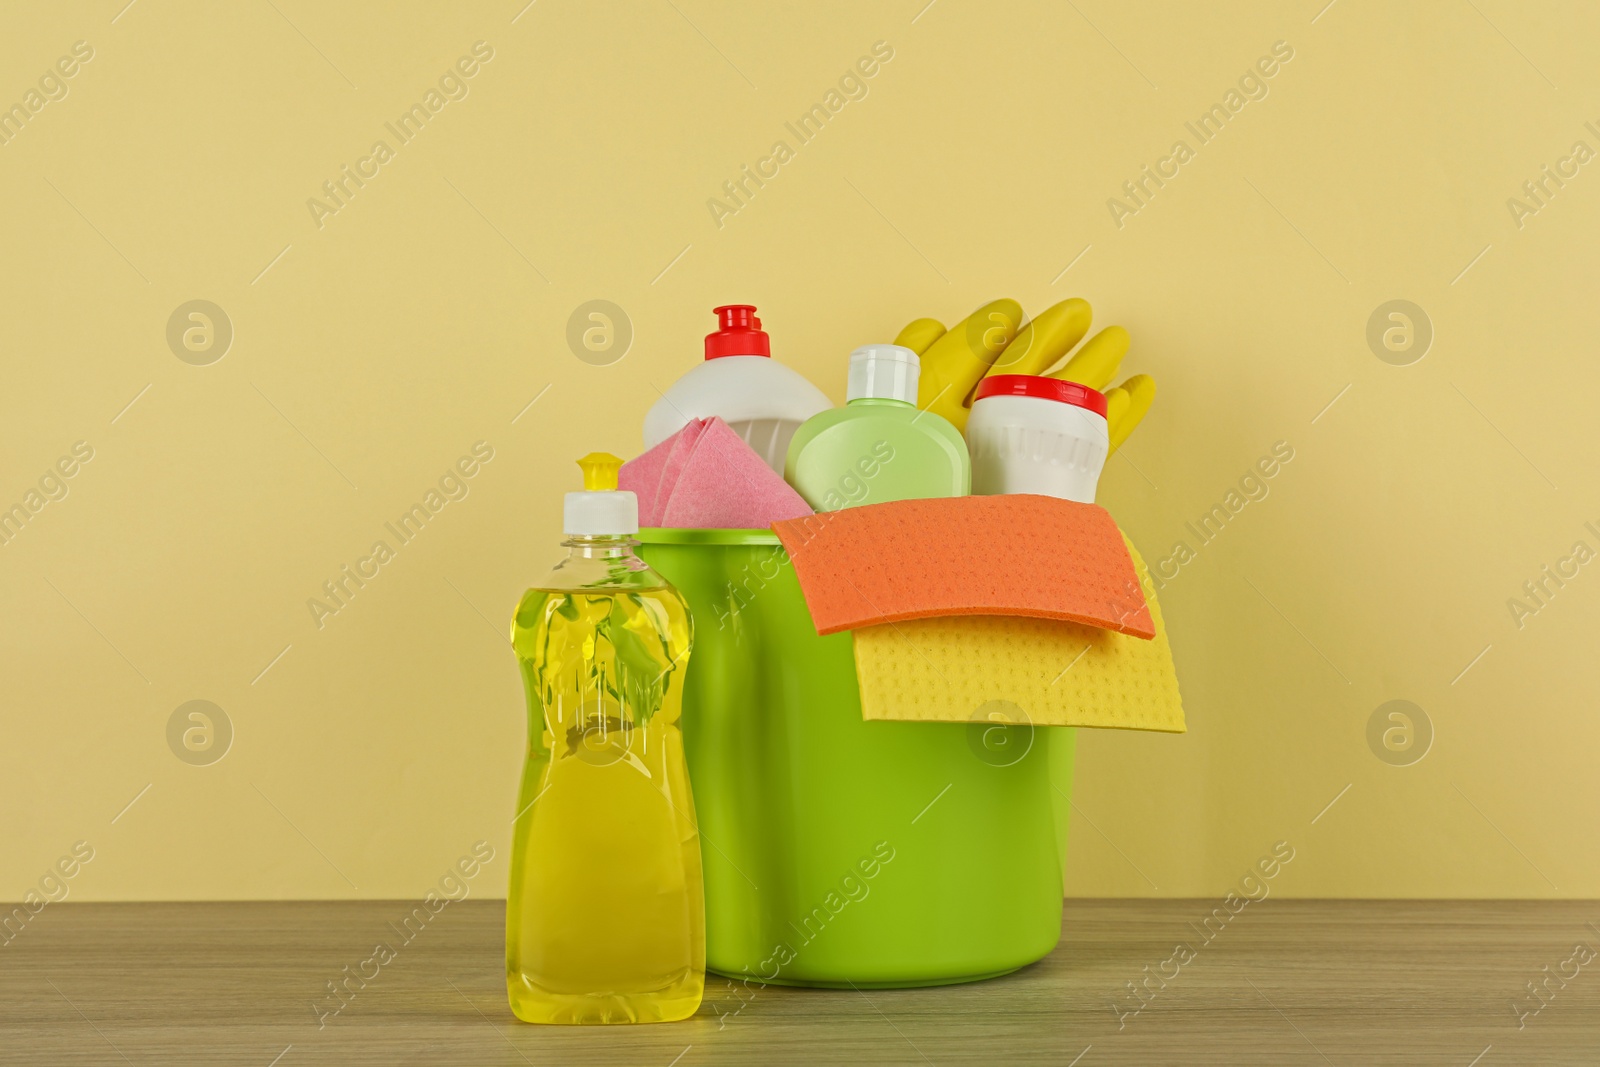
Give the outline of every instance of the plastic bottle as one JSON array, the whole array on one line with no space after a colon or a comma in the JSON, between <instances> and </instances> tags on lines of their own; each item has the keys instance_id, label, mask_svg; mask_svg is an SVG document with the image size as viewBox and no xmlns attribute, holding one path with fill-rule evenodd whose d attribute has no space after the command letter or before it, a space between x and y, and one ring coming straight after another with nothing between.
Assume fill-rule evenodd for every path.
<instances>
[{"instance_id":1,"label":"plastic bottle","mask_svg":"<svg viewBox=\"0 0 1600 1067\"><path fill-rule=\"evenodd\" d=\"M508 992L511 1009L523 1021L547 1023L617 1023L679 1020L696 1012L704 988L705 936L701 856L680 725L683 678L692 640L692 620L678 591L634 554L638 504L634 493L615 490L619 459L598 452L581 459L587 491L566 494L563 520L570 555L521 598L510 632L526 688L529 734L513 835L506 931Z\"/></svg>"},{"instance_id":2,"label":"plastic bottle","mask_svg":"<svg viewBox=\"0 0 1600 1067\"><path fill-rule=\"evenodd\" d=\"M993 375L979 383L966 428L972 467L972 491L978 495L1029 493L1054 496L1083 503L1093 503L1098 479L1109 451L1106 398L1103 393L1076 382L1031 375Z\"/></svg>"},{"instance_id":3,"label":"plastic bottle","mask_svg":"<svg viewBox=\"0 0 1600 1067\"><path fill-rule=\"evenodd\" d=\"M692 418L720 417L776 471L782 473L791 437L803 421L833 406L826 396L801 374L771 358L769 335L762 330L753 305L728 305L715 308L720 328L705 338L705 360L670 386L646 415L643 437L646 449L654 447L682 428Z\"/></svg>"},{"instance_id":4,"label":"plastic bottle","mask_svg":"<svg viewBox=\"0 0 1600 1067\"><path fill-rule=\"evenodd\" d=\"M790 443L784 477L816 511L822 512L849 506L897 500L968 495L970 484L970 463L965 440L950 422L937 414L915 408L920 360L910 348L880 344L861 347L850 355L846 407L821 412L802 425Z\"/></svg>"}]
</instances>

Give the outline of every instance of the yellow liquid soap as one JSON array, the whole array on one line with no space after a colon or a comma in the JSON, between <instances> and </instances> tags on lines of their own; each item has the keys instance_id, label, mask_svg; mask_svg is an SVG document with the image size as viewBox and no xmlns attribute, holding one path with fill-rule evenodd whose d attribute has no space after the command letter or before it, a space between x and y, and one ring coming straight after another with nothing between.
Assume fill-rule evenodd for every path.
<instances>
[{"instance_id":1,"label":"yellow liquid soap","mask_svg":"<svg viewBox=\"0 0 1600 1067\"><path fill-rule=\"evenodd\" d=\"M704 994L705 942L701 857L680 727L683 676L693 634L682 596L632 553L633 542L623 536L568 540L573 553L542 584L522 596L511 631L526 690L529 737L515 820L507 917L507 977L510 1006L520 1020L538 1023L615 1023L673 1021L694 1015Z\"/></svg>"}]
</instances>

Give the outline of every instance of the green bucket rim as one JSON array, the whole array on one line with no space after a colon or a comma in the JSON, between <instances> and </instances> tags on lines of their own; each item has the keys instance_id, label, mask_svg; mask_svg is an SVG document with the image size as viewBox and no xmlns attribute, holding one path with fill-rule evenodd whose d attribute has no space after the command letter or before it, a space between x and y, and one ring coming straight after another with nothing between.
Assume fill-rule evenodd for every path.
<instances>
[{"instance_id":1,"label":"green bucket rim","mask_svg":"<svg viewBox=\"0 0 1600 1067\"><path fill-rule=\"evenodd\" d=\"M686 528L669 528L643 527L634 535L643 544L717 545L730 546L748 545L763 546L775 546L781 543L776 534L766 529Z\"/></svg>"}]
</instances>

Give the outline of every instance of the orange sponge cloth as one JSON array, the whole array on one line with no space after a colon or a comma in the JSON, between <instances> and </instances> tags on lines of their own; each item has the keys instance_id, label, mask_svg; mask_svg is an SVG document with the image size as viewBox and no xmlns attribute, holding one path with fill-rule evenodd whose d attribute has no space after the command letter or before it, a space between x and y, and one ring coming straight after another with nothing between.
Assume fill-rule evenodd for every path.
<instances>
[{"instance_id":1,"label":"orange sponge cloth","mask_svg":"<svg viewBox=\"0 0 1600 1067\"><path fill-rule=\"evenodd\" d=\"M1156 631L1123 537L1104 508L1041 495L1010 494L900 501L845 509L772 524L789 555L819 635L871 625L951 615L1012 615L1076 622L1150 640Z\"/></svg>"}]
</instances>

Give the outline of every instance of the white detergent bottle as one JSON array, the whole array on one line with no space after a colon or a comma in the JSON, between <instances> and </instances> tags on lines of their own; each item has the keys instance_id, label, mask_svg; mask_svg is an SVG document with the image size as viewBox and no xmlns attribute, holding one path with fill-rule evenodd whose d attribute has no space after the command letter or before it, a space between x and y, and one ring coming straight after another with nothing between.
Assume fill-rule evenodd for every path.
<instances>
[{"instance_id":1,"label":"white detergent bottle","mask_svg":"<svg viewBox=\"0 0 1600 1067\"><path fill-rule=\"evenodd\" d=\"M800 373L770 358L770 341L752 305L729 305L715 308L720 328L705 337L705 361L676 381L647 413L643 430L645 449L653 448L685 426L690 419L720 417L776 472L782 474L791 438L801 423L832 406L827 397Z\"/></svg>"}]
</instances>

